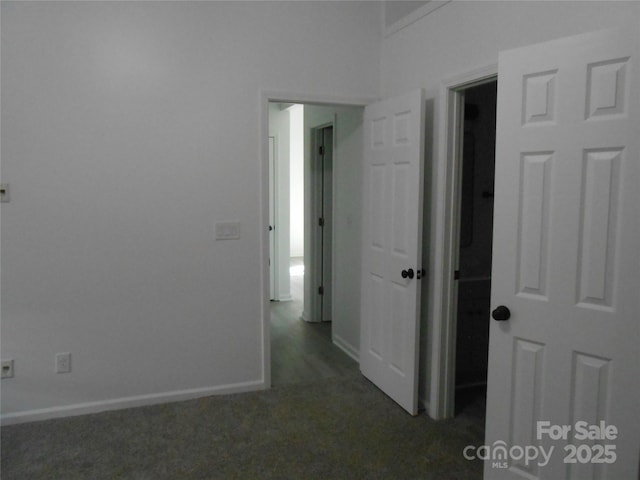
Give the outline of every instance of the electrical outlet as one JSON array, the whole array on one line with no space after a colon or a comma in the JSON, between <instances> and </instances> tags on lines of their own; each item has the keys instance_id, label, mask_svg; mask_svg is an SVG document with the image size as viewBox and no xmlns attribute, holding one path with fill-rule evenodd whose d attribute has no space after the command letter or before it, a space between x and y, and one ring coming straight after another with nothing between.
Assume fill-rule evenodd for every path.
<instances>
[{"instance_id":1,"label":"electrical outlet","mask_svg":"<svg viewBox=\"0 0 640 480\"><path fill-rule=\"evenodd\" d=\"M56 354L55 359L55 369L56 373L67 373L71 372L71 353L67 352L63 352L65 353L60 353Z\"/></svg>"},{"instance_id":2,"label":"electrical outlet","mask_svg":"<svg viewBox=\"0 0 640 480\"><path fill-rule=\"evenodd\" d=\"M1 360L1 378L3 379L10 378L14 377L14 360L12 359Z\"/></svg>"}]
</instances>

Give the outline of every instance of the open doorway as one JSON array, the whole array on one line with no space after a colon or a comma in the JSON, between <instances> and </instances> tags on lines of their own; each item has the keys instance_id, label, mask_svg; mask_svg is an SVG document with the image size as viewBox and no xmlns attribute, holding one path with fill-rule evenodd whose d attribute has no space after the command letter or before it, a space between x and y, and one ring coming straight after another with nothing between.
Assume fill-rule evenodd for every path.
<instances>
[{"instance_id":1,"label":"open doorway","mask_svg":"<svg viewBox=\"0 0 640 480\"><path fill-rule=\"evenodd\" d=\"M358 365L350 351L355 351L352 340L346 335L357 330L357 325L350 325L358 316L346 314L354 309L349 294L355 281L350 272L342 273L348 267L343 262L337 268L333 265L354 250L359 236L359 224L353 219L360 195L358 171L361 145L361 108L355 107L302 104L269 101L269 146L275 143L273 161L269 161L269 199L274 208L270 208L269 232L270 242L270 272L273 277L273 266L279 271L279 278L274 281L279 296L270 295L270 371L272 385L300 382L357 372ZM335 290L345 293L338 293L338 302L333 302ZM334 165L338 153L341 161L339 166ZM336 202L334 196L342 198L342 202ZM339 135L336 127L340 122Z\"/></svg>"},{"instance_id":2,"label":"open doorway","mask_svg":"<svg viewBox=\"0 0 640 480\"><path fill-rule=\"evenodd\" d=\"M458 161L461 162L458 183L459 188L458 201L457 267L454 275L456 300L455 372L455 414L471 411L474 415L484 417L486 409L486 394L490 311L495 159L497 80L469 87L460 92L463 108L462 121L459 126L460 142Z\"/></svg>"},{"instance_id":3,"label":"open doorway","mask_svg":"<svg viewBox=\"0 0 640 480\"><path fill-rule=\"evenodd\" d=\"M273 103L269 108L269 230L270 301L275 302L293 301L298 311L297 316L308 322L331 322L332 314L333 186L334 119L321 125L316 125L314 118L319 107L287 103ZM305 216L309 220L310 228L306 227Z\"/></svg>"}]
</instances>

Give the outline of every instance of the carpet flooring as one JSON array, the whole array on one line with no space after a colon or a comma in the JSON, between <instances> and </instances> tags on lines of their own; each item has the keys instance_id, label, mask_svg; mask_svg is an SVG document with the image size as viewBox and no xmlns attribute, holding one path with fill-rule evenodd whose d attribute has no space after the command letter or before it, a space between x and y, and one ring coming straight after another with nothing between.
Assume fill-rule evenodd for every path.
<instances>
[{"instance_id":1,"label":"carpet flooring","mask_svg":"<svg viewBox=\"0 0 640 480\"><path fill-rule=\"evenodd\" d=\"M156 480L167 479L425 479L452 480L481 479L482 463L464 460L461 452L466 445L483 444L482 406L470 405L453 420L436 422L424 414L412 418L359 373L348 377L332 378L304 384L278 386L266 391L203 398L195 400L3 427L1 434L1 476L3 480L112 479Z\"/></svg>"}]
</instances>

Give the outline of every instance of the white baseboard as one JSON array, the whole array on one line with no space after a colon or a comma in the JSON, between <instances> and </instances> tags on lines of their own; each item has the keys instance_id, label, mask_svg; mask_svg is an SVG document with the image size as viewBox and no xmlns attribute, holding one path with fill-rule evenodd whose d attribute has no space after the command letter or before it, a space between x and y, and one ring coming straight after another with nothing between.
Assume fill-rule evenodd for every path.
<instances>
[{"instance_id":1,"label":"white baseboard","mask_svg":"<svg viewBox=\"0 0 640 480\"><path fill-rule=\"evenodd\" d=\"M333 334L332 339L334 344L343 351L354 360L359 363L359 350L355 348L355 347L338 335Z\"/></svg>"},{"instance_id":2,"label":"white baseboard","mask_svg":"<svg viewBox=\"0 0 640 480\"><path fill-rule=\"evenodd\" d=\"M116 399L83 403L11 413L0 416L0 425L4 426L22 423L89 414L107 411L181 401L215 395L238 393L260 390L267 388L263 380L226 385L159 393L120 398Z\"/></svg>"}]
</instances>

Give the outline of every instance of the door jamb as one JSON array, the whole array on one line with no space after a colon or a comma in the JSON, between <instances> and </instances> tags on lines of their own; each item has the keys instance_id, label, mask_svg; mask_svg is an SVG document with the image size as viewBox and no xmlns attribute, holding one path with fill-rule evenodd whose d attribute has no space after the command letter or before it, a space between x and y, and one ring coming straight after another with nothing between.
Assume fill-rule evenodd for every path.
<instances>
[{"instance_id":1,"label":"door jamb","mask_svg":"<svg viewBox=\"0 0 640 480\"><path fill-rule=\"evenodd\" d=\"M278 241L278 235L279 229L274 229L272 233L273 241L270 237L269 267L270 283L273 278L273 300L279 299L279 277L278 258L279 254ZM269 155L273 154L273 165L269 159L269 170L268 174L270 183L269 190L272 182L274 191L278 190L278 179L276 170L278 139L276 135L269 135L268 140L273 139L273 149L271 152L271 145L269 145ZM273 202L273 219L271 217L271 210L269 213L269 229L271 226L272 220L275 227L277 223L278 208L274 192L269 191L269 202ZM271 242L273 242L273 255L271 251Z\"/></svg>"},{"instance_id":2,"label":"door jamb","mask_svg":"<svg viewBox=\"0 0 640 480\"><path fill-rule=\"evenodd\" d=\"M312 251L317 254L311 256L311 268L313 272L322 267L321 262L322 257L318 243L318 226L315 222L315 219L319 218L322 206L319 201L320 192L319 179L318 175L314 177L312 170L311 189L311 199L310 212L315 231L311 239ZM311 158L315 161L318 155L318 135L325 128L332 127L334 132L332 149L335 153L335 142L336 144L335 131L336 120L335 115L332 120L316 126L311 127L311 140L310 144L311 152ZM321 309L322 301L317 294L318 288L320 286L318 277L314 275L311 282L311 291L312 295L311 304L311 319L316 322L322 322ZM334 250L334 235L332 235L330 248L332 253ZM332 276L335 269L333 263L334 257L333 254L331 258L332 266ZM333 178L331 195L333 199L333 187L336 179ZM332 277L328 283L333 288L334 283ZM333 319L333 304L330 315ZM335 175L334 169L331 176ZM329 293L333 296L333 291ZM324 172L320 172L320 177L323 173Z\"/></svg>"},{"instance_id":3,"label":"door jamb","mask_svg":"<svg viewBox=\"0 0 640 480\"><path fill-rule=\"evenodd\" d=\"M261 309L260 325L262 342L262 380L261 378L262 388L267 389L271 387L271 356L269 272L269 237L268 233L269 217L269 141L269 102L286 103L297 103L311 105L325 105L363 107L378 100L374 98L351 98L326 95L305 94L285 91L278 91L260 90L259 95L259 156L260 162L259 193L260 212L259 216L260 268L260 277L262 286L260 295Z\"/></svg>"},{"instance_id":4,"label":"door jamb","mask_svg":"<svg viewBox=\"0 0 640 480\"><path fill-rule=\"evenodd\" d=\"M432 330L431 341L431 356L428 413L433 419L445 419L454 417L455 376L456 306L456 286L454 280L454 271L457 265L459 239L457 233L459 229L459 180L461 160L461 145L460 130L463 125L464 89L497 80L498 71L497 63L483 68L450 78L441 83L440 102L441 110L438 141L440 150L436 165L435 235L433 303L430 313Z\"/></svg>"}]
</instances>

